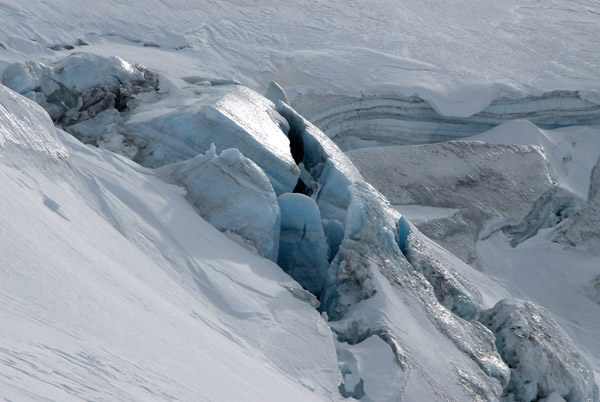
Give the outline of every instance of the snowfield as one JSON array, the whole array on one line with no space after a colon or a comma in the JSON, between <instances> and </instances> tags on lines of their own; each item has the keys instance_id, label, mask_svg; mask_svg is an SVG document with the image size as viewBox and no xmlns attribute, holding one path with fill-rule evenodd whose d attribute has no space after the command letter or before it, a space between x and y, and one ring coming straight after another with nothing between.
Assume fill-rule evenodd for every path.
<instances>
[{"instance_id":1,"label":"snowfield","mask_svg":"<svg viewBox=\"0 0 600 402\"><path fill-rule=\"evenodd\" d=\"M403 2L378 0L374 3L296 0L292 2L194 1L23 2L0 0L0 375L0 400L243 401L490 401L599 402L600 371L600 83L599 5L594 2Z\"/></svg>"}]
</instances>

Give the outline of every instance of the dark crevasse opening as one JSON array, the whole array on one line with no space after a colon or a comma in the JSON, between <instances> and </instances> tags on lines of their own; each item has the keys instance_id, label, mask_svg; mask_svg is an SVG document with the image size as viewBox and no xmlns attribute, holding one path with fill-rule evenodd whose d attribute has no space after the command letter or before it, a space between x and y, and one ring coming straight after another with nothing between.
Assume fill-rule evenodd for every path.
<instances>
[{"instance_id":1,"label":"dark crevasse opening","mask_svg":"<svg viewBox=\"0 0 600 402\"><path fill-rule=\"evenodd\" d=\"M288 135L290 142L290 148L292 156L297 165L303 162L305 154L301 133L299 129L294 125L290 124L290 129Z\"/></svg>"}]
</instances>

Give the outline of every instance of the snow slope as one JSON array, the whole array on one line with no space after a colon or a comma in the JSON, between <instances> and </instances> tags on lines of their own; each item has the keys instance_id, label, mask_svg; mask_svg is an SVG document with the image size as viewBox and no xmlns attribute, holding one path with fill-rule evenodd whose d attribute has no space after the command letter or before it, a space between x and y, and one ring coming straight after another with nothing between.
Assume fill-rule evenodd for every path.
<instances>
[{"instance_id":1,"label":"snow slope","mask_svg":"<svg viewBox=\"0 0 600 402\"><path fill-rule=\"evenodd\" d=\"M293 296L305 291L276 265L241 248L204 221L183 198L182 190L156 179L154 173L112 153L88 147L54 127L42 108L0 85L1 122L0 135L0 227L0 271L0 396L9 400L282 400L332 400L340 377L330 328L310 304Z\"/></svg>"}]
</instances>

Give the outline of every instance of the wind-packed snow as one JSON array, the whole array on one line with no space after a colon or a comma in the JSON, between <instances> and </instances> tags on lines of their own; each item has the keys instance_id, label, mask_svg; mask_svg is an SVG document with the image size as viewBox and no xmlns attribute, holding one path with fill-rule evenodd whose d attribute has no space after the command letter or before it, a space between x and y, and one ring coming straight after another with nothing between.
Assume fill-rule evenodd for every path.
<instances>
[{"instance_id":1,"label":"wind-packed snow","mask_svg":"<svg viewBox=\"0 0 600 402\"><path fill-rule=\"evenodd\" d=\"M414 1L400 3L381 0L374 3L296 0L284 3L271 1L258 4L236 1L213 3L206 0L192 3L182 1L170 2L133 0L126 3L60 0L51 4L4 0L1 5L5 17L0 32L6 61L26 57L49 58L72 47L90 49L122 46L137 55L161 54L170 61L179 57L185 60L178 68L181 74L233 78L256 89L264 89L271 80L279 82L291 96L300 93L361 95L394 93L409 96L416 92L444 115L469 115L482 110L493 100L505 94L522 95L560 89L598 91L597 73L600 57L597 52L597 28L600 22L596 3L557 0L549 4L533 1L470 1L458 4ZM132 61L148 65L143 59Z\"/></svg>"}]
</instances>

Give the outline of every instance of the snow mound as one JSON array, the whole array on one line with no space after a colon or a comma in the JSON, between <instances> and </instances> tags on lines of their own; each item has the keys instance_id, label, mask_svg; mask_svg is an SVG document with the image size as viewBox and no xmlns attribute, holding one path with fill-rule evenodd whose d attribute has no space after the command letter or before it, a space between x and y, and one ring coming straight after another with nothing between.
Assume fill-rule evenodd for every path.
<instances>
[{"instance_id":1,"label":"snow mound","mask_svg":"<svg viewBox=\"0 0 600 402\"><path fill-rule=\"evenodd\" d=\"M571 340L555 321L547 310L530 302L506 299L499 302L481 318L482 322L492 330L496 336L496 345L502 357L511 368L510 382L503 392L506 397L516 401L532 401L548 397L553 393L557 393L568 402L598 402L598 388L594 382L594 374L588 362L574 346Z\"/></svg>"},{"instance_id":2,"label":"snow mound","mask_svg":"<svg viewBox=\"0 0 600 402\"><path fill-rule=\"evenodd\" d=\"M58 139L54 125L43 109L33 102L20 96L3 85L0 85L0 147L2 151L0 157L5 163L18 164L24 163L26 159L31 160L35 158L42 158L47 161L57 162L68 158L69 154L67 150ZM19 157L8 158L7 152L15 152L19 152ZM20 161L20 157L25 159Z\"/></svg>"},{"instance_id":3,"label":"snow mound","mask_svg":"<svg viewBox=\"0 0 600 402\"><path fill-rule=\"evenodd\" d=\"M251 250L256 250L258 254L273 261L277 261L279 245L280 219L280 211L275 193L266 175L254 162L244 156L236 149L225 150L217 157L214 144L206 153L185 161L167 165L157 170L157 175L169 182L182 185L187 189L186 197L202 217L218 229L228 234L236 234L248 243Z\"/></svg>"}]
</instances>

